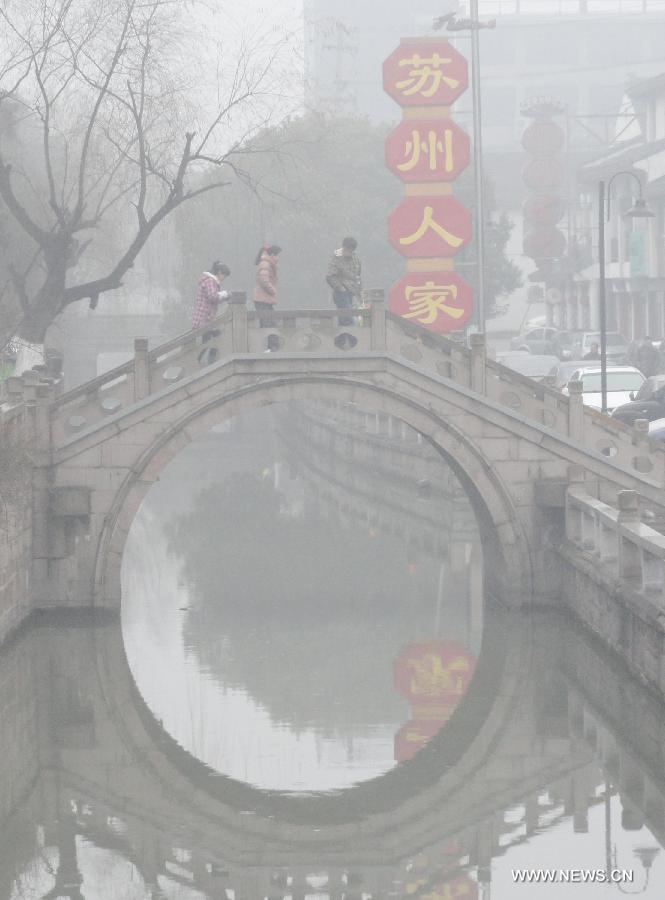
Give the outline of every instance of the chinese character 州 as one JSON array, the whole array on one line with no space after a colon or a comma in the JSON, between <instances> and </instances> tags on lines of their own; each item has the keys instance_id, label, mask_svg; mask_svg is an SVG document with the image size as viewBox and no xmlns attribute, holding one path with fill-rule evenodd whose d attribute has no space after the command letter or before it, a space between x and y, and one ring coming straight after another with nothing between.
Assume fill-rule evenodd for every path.
<instances>
[{"instance_id":1,"label":"chinese character \u5dde","mask_svg":"<svg viewBox=\"0 0 665 900\"><path fill-rule=\"evenodd\" d=\"M453 89L459 86L459 80L445 75L442 67L452 63L452 59L441 56L437 53L433 53L431 57L422 57L418 54L399 60L398 66L411 66L407 78L396 83L396 88L405 96L411 96L418 94L425 98L431 98L437 93L442 83Z\"/></svg>"},{"instance_id":2,"label":"chinese character \u5dde","mask_svg":"<svg viewBox=\"0 0 665 900\"><path fill-rule=\"evenodd\" d=\"M450 304L456 302L458 290L456 284L436 285L431 281L427 281L424 286L414 287L407 287L406 296L410 309L409 313L404 314L404 318L412 318L424 325L430 325L434 323L441 312L457 320L465 314L463 310Z\"/></svg>"},{"instance_id":3,"label":"chinese character \u5dde","mask_svg":"<svg viewBox=\"0 0 665 900\"><path fill-rule=\"evenodd\" d=\"M424 210L422 223L414 233L405 237L399 239L400 244L405 245L411 245L423 237L430 228L441 238L453 248L459 248L463 243L463 239L451 233L436 221L433 216L433 207L427 205Z\"/></svg>"},{"instance_id":4,"label":"chinese character \u5dde","mask_svg":"<svg viewBox=\"0 0 665 900\"><path fill-rule=\"evenodd\" d=\"M442 136L438 136L435 130L429 130L426 138L422 137L420 131L413 129L411 139L406 143L405 155L410 157L396 167L401 171L410 171L418 166L422 154L427 158L430 171L436 171L439 163L439 156L441 154L444 172L451 173L454 169L453 148L453 137L451 129L446 128Z\"/></svg>"}]
</instances>

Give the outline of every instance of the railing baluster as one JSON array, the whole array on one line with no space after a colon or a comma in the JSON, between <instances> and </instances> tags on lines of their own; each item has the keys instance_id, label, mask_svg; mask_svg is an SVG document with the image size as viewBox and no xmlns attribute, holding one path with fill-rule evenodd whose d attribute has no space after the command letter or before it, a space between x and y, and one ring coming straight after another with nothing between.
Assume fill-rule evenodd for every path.
<instances>
[{"instance_id":1,"label":"railing baluster","mask_svg":"<svg viewBox=\"0 0 665 900\"><path fill-rule=\"evenodd\" d=\"M143 399L150 394L150 371L148 355L148 338L136 338L134 341L134 402Z\"/></svg>"}]
</instances>

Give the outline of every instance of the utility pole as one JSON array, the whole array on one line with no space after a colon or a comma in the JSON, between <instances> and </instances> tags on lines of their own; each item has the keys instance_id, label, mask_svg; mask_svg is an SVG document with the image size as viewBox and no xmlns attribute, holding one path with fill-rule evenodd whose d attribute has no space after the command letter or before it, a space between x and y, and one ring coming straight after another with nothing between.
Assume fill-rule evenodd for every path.
<instances>
[{"instance_id":1,"label":"utility pole","mask_svg":"<svg viewBox=\"0 0 665 900\"><path fill-rule=\"evenodd\" d=\"M488 28L492 29L496 27L496 19L480 22L479 17L478 0L469 0L469 18L458 18L454 12L449 12L434 19L433 28L439 30L445 26L448 31L454 32L470 30L471 46L473 117L474 163L476 198L475 232L476 242L477 270L477 287L476 320L478 331L484 334L486 325L485 290L485 237L484 228L485 222L482 135L482 100L481 95L479 30Z\"/></svg>"}]
</instances>

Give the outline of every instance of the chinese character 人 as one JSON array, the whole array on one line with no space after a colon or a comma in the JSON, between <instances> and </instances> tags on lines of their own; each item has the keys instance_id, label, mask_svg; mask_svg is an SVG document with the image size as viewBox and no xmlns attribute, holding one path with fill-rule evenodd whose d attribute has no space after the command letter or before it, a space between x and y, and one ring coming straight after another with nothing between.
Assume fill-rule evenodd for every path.
<instances>
[{"instance_id":1,"label":"chinese character \u4eba","mask_svg":"<svg viewBox=\"0 0 665 900\"><path fill-rule=\"evenodd\" d=\"M434 218L434 211L432 206L425 206L423 214L423 219L417 230L410 235L400 238L398 243L407 246L415 243L423 237L430 228L433 231L450 246L454 248L459 248L463 243L463 239L453 234L437 222Z\"/></svg>"}]
</instances>

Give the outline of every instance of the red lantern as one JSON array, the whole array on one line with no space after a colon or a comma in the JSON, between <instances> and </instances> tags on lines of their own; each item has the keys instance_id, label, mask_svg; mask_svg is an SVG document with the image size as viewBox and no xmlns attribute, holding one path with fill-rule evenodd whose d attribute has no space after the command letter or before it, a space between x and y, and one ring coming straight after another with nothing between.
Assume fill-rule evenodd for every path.
<instances>
[{"instance_id":1,"label":"red lantern","mask_svg":"<svg viewBox=\"0 0 665 900\"><path fill-rule=\"evenodd\" d=\"M562 149L565 141L564 133L560 126L551 120L535 120L527 126L522 137L522 144L525 150L534 156L541 157L550 157Z\"/></svg>"},{"instance_id":2,"label":"red lantern","mask_svg":"<svg viewBox=\"0 0 665 900\"><path fill-rule=\"evenodd\" d=\"M557 159L533 158L527 162L522 171L523 181L530 188L535 191L548 192L557 190L563 185L565 172L562 163Z\"/></svg>"},{"instance_id":3,"label":"red lantern","mask_svg":"<svg viewBox=\"0 0 665 900\"><path fill-rule=\"evenodd\" d=\"M565 213L566 205L564 200L560 197L546 194L547 195L535 195L531 197L524 203L523 210L524 217L527 222L540 226L554 226L559 222Z\"/></svg>"},{"instance_id":4,"label":"red lantern","mask_svg":"<svg viewBox=\"0 0 665 900\"><path fill-rule=\"evenodd\" d=\"M525 254L535 260L546 259L559 259L565 251L566 241L564 234L558 229L553 227L540 227L532 230L523 237L523 249Z\"/></svg>"}]
</instances>

